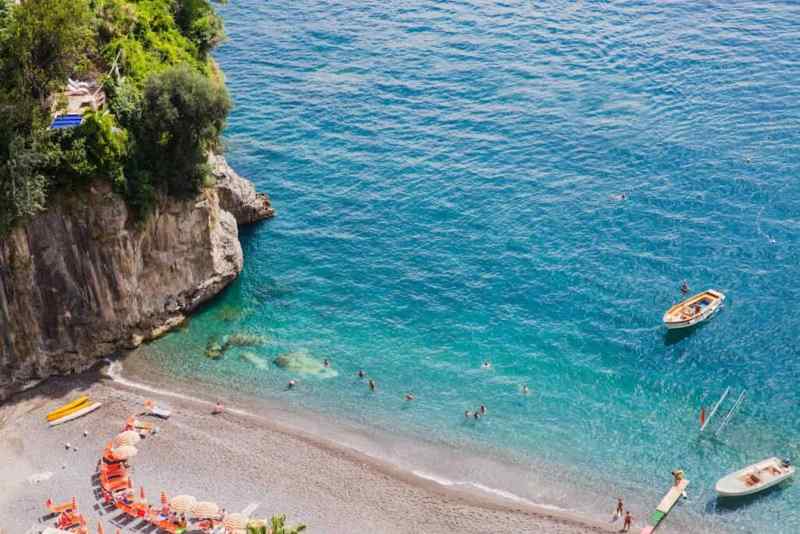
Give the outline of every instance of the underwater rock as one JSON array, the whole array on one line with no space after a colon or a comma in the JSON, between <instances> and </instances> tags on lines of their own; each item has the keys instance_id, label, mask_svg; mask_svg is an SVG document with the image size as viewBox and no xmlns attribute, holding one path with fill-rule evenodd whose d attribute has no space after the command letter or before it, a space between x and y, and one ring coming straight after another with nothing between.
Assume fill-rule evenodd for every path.
<instances>
[{"instance_id":1,"label":"underwater rock","mask_svg":"<svg viewBox=\"0 0 800 534\"><path fill-rule=\"evenodd\" d=\"M291 362L290 358L284 355L279 355L273 362L275 365L282 369L286 369L290 366Z\"/></svg>"},{"instance_id":2,"label":"underwater rock","mask_svg":"<svg viewBox=\"0 0 800 534\"><path fill-rule=\"evenodd\" d=\"M273 362L279 368L305 375L309 375L324 378L330 378L338 376L338 372L329 367L325 367L322 361L311 356L304 350L299 351L290 352L279 355Z\"/></svg>"},{"instance_id":3,"label":"underwater rock","mask_svg":"<svg viewBox=\"0 0 800 534\"><path fill-rule=\"evenodd\" d=\"M208 340L205 353L208 358L215 359L220 359L223 355L225 348L223 345L218 342L216 337L213 337Z\"/></svg>"},{"instance_id":4,"label":"underwater rock","mask_svg":"<svg viewBox=\"0 0 800 534\"><path fill-rule=\"evenodd\" d=\"M225 337L225 346L236 346L240 347L245 346L261 346L266 345L268 341L268 337L260 334L240 333L235 333Z\"/></svg>"}]
</instances>

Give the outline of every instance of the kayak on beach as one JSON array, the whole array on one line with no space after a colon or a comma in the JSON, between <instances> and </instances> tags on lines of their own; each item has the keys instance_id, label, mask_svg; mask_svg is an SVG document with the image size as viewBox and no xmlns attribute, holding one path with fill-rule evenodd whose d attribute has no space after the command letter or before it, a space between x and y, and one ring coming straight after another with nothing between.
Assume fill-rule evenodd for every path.
<instances>
[{"instance_id":1,"label":"kayak on beach","mask_svg":"<svg viewBox=\"0 0 800 534\"><path fill-rule=\"evenodd\" d=\"M83 395L64 405L52 411L47 414L47 420L52 421L60 418L78 409L85 404L89 402L89 397L84 395Z\"/></svg>"},{"instance_id":2,"label":"kayak on beach","mask_svg":"<svg viewBox=\"0 0 800 534\"><path fill-rule=\"evenodd\" d=\"M87 402L77 406L57 419L49 421L49 426L56 426L73 420L88 414L94 411L100 407L103 404L99 402Z\"/></svg>"}]
</instances>

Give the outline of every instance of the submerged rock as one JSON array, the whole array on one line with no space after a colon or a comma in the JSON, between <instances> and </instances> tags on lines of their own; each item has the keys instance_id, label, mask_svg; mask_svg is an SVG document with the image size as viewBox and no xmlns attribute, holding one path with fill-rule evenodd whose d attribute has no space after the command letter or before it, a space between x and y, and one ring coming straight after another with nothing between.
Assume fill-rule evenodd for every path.
<instances>
[{"instance_id":1,"label":"submerged rock","mask_svg":"<svg viewBox=\"0 0 800 534\"><path fill-rule=\"evenodd\" d=\"M269 340L270 339L266 336L258 334L244 333L235 333L225 337L225 346L235 346L239 347L248 346L261 346L266 345Z\"/></svg>"},{"instance_id":2,"label":"submerged rock","mask_svg":"<svg viewBox=\"0 0 800 534\"><path fill-rule=\"evenodd\" d=\"M220 359L223 355L225 348L217 339L216 337L213 337L208 340L205 353L208 358L215 359Z\"/></svg>"},{"instance_id":3,"label":"submerged rock","mask_svg":"<svg viewBox=\"0 0 800 534\"><path fill-rule=\"evenodd\" d=\"M281 354L272 362L277 366L282 369L305 375L321 377L322 378L330 378L338 376L338 372L329 367L325 367L323 361L312 357L307 351L303 350Z\"/></svg>"}]
</instances>

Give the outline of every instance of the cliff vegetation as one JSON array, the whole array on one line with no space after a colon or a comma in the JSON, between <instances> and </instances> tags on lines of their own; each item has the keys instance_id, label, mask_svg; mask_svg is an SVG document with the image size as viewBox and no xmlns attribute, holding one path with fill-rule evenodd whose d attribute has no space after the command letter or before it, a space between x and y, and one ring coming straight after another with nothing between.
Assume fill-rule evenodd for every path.
<instances>
[{"instance_id":1,"label":"cliff vegetation","mask_svg":"<svg viewBox=\"0 0 800 534\"><path fill-rule=\"evenodd\" d=\"M213 178L208 165L208 153L219 148L221 132L231 104L221 75L208 53L224 38L223 24L209 0L24 0L18 4L10 0L0 0L0 237L7 235L11 228L47 207L48 197L62 190L79 191L98 179L110 181L114 191L122 196L139 217L153 211L159 193L182 198L196 193ZM100 103L80 110L83 119L77 128L51 129L53 117L67 112L69 88L78 86Z\"/></svg>"}]
</instances>

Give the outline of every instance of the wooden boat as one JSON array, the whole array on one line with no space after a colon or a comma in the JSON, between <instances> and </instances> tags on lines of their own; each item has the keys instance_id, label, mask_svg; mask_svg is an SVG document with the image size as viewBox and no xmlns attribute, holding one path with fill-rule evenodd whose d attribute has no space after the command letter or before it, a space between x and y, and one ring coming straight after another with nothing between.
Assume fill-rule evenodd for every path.
<instances>
[{"instance_id":1,"label":"wooden boat","mask_svg":"<svg viewBox=\"0 0 800 534\"><path fill-rule=\"evenodd\" d=\"M99 408L103 404L98 402L91 402L83 405L80 405L78 409L66 414L60 418L50 421L48 425L53 426L59 425L78 418L88 414Z\"/></svg>"},{"instance_id":2,"label":"wooden boat","mask_svg":"<svg viewBox=\"0 0 800 534\"><path fill-rule=\"evenodd\" d=\"M725 476L717 482L715 489L720 496L727 497L736 497L754 494L774 486L793 476L795 469L789 462L772 457Z\"/></svg>"},{"instance_id":3,"label":"wooden boat","mask_svg":"<svg viewBox=\"0 0 800 534\"><path fill-rule=\"evenodd\" d=\"M58 419L69 413L78 409L80 409L79 407L89 402L89 396L80 396L74 400L52 411L47 414L47 420L50 421Z\"/></svg>"},{"instance_id":4,"label":"wooden boat","mask_svg":"<svg viewBox=\"0 0 800 534\"><path fill-rule=\"evenodd\" d=\"M668 329L676 329L690 327L708 319L720 308L726 297L722 292L710 289L693 296L673 306L666 311L663 317L663 321Z\"/></svg>"}]
</instances>

